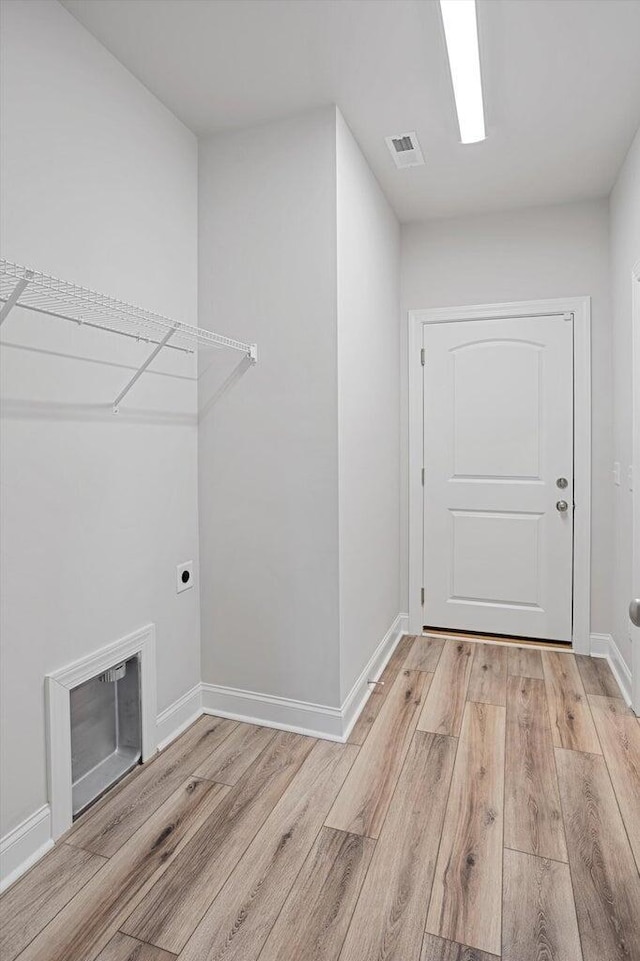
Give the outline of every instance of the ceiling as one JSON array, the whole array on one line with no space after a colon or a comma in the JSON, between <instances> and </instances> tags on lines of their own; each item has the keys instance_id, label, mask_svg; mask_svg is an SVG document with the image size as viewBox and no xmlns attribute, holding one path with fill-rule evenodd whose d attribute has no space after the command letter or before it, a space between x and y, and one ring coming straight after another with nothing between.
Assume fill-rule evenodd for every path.
<instances>
[{"instance_id":1,"label":"ceiling","mask_svg":"<svg viewBox=\"0 0 640 961\"><path fill-rule=\"evenodd\" d=\"M333 102L338 104L393 206L403 221L601 197L608 194L640 120L640 0L477 0L488 137L482 144L460 145L438 4L433 0L61 0L66 8L197 135L265 122ZM395 169L383 137L416 130L427 162L423 168Z\"/></svg>"}]
</instances>

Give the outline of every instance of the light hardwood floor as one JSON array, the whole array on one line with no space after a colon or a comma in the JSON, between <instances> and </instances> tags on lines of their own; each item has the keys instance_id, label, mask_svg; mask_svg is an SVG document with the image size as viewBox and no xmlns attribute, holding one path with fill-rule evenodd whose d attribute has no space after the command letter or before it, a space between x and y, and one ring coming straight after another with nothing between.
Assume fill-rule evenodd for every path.
<instances>
[{"instance_id":1,"label":"light hardwood floor","mask_svg":"<svg viewBox=\"0 0 640 961\"><path fill-rule=\"evenodd\" d=\"M158 757L135 772L81 818L55 848L0 898L0 961L306 961L640 961L640 725L626 705L606 664L558 652L496 647L459 639L403 637L346 745L212 717L203 717Z\"/></svg>"}]
</instances>

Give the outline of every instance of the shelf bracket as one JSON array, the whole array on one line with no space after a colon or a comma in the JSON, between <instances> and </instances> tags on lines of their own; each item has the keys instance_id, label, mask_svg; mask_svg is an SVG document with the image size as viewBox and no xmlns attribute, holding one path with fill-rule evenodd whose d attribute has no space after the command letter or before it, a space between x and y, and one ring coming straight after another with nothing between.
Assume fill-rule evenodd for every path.
<instances>
[{"instance_id":1,"label":"shelf bracket","mask_svg":"<svg viewBox=\"0 0 640 961\"><path fill-rule=\"evenodd\" d=\"M113 413L118 413L120 403L128 393L143 373L149 366L162 349L169 341L176 331L177 325L169 330L151 353L144 363L142 364L114 401L113 408Z\"/></svg>"},{"instance_id":2,"label":"shelf bracket","mask_svg":"<svg viewBox=\"0 0 640 961\"><path fill-rule=\"evenodd\" d=\"M251 344L249 348L248 355L247 355L252 366L253 365L257 364L257 344Z\"/></svg>"},{"instance_id":3,"label":"shelf bracket","mask_svg":"<svg viewBox=\"0 0 640 961\"><path fill-rule=\"evenodd\" d=\"M0 310L0 325L2 324L12 309L18 301L21 295L33 277L33 270L26 270L25 275L22 279L18 280L11 294Z\"/></svg>"}]
</instances>

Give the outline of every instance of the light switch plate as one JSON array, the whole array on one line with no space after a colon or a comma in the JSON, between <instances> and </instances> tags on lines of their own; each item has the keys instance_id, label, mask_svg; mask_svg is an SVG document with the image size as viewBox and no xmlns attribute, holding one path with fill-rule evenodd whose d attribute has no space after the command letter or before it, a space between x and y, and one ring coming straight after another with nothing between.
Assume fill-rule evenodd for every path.
<instances>
[{"instance_id":1,"label":"light switch plate","mask_svg":"<svg viewBox=\"0 0 640 961\"><path fill-rule=\"evenodd\" d=\"M621 482L621 467L620 462L614 462L613 467L613 478L615 486L620 486Z\"/></svg>"},{"instance_id":2,"label":"light switch plate","mask_svg":"<svg viewBox=\"0 0 640 961\"><path fill-rule=\"evenodd\" d=\"M193 561L187 561L178 565L176 569L176 593L180 593L190 589L194 586Z\"/></svg>"}]
</instances>

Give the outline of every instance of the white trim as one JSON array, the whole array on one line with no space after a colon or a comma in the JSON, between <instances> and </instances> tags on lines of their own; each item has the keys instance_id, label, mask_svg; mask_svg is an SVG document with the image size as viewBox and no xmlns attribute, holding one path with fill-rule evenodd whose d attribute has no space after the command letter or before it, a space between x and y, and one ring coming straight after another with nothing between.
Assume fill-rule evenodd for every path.
<instances>
[{"instance_id":1,"label":"white trim","mask_svg":"<svg viewBox=\"0 0 640 961\"><path fill-rule=\"evenodd\" d=\"M415 634L422 634L424 625L421 598L423 567L424 518L423 491L421 475L424 464L423 405L424 378L421 360L421 351L423 344L423 328L418 311L408 311L408 426L409 430L408 445L409 468L408 499L408 526L409 566L408 573L409 595L409 631Z\"/></svg>"},{"instance_id":2,"label":"white trim","mask_svg":"<svg viewBox=\"0 0 640 961\"><path fill-rule=\"evenodd\" d=\"M445 308L416 309L408 311L409 423L409 628L411 633L422 634L422 609L420 593L422 587L423 541L423 505L421 471L424 461L422 418L423 369L420 358L424 324L487 319L525 318L537 315L574 314L574 502L573 627L573 648L576 653L588 653L590 641L591 551L591 317L589 296L564 298Z\"/></svg>"},{"instance_id":3,"label":"white trim","mask_svg":"<svg viewBox=\"0 0 640 961\"><path fill-rule=\"evenodd\" d=\"M202 684L198 682L195 686L184 694L158 715L157 722L157 750L161 751L188 728L202 713Z\"/></svg>"},{"instance_id":4,"label":"white trim","mask_svg":"<svg viewBox=\"0 0 640 961\"><path fill-rule=\"evenodd\" d=\"M634 591L640 590L640 259L632 267L632 310L631 319L633 336L632 357L633 400L632 429L632 475L633 481L632 504L632 522L633 528L632 545L632 582ZM633 709L640 716L640 629L631 624L630 636L632 649L631 657L632 665L631 697Z\"/></svg>"},{"instance_id":5,"label":"white trim","mask_svg":"<svg viewBox=\"0 0 640 961\"><path fill-rule=\"evenodd\" d=\"M342 741L342 716L340 708L327 706L207 683L202 683L202 698L203 712L244 722L293 732L324 739Z\"/></svg>"},{"instance_id":6,"label":"white trim","mask_svg":"<svg viewBox=\"0 0 640 961\"><path fill-rule=\"evenodd\" d=\"M345 742L370 693L367 682L378 678L406 630L408 622L408 614L398 614L344 701L341 707L334 707L206 683L202 684L202 712L253 724L280 729L327 740Z\"/></svg>"},{"instance_id":7,"label":"white trim","mask_svg":"<svg viewBox=\"0 0 640 961\"><path fill-rule=\"evenodd\" d=\"M607 659L616 680L619 686L627 705L631 706L632 676L630 669L624 660L617 646L613 637L610 637L609 653Z\"/></svg>"},{"instance_id":8,"label":"white trim","mask_svg":"<svg viewBox=\"0 0 640 961\"><path fill-rule=\"evenodd\" d=\"M149 759L156 752L156 695L155 628L152 623L113 643L46 676L45 681L47 713L47 766L49 801L51 809L51 835L56 840L72 826L72 784L71 761L70 690L122 661L137 654L140 661L140 674L142 719L142 761Z\"/></svg>"},{"instance_id":9,"label":"white trim","mask_svg":"<svg viewBox=\"0 0 640 961\"><path fill-rule=\"evenodd\" d=\"M397 615L392 624L383 638L342 704L343 741L347 740L373 689L371 681L378 680L384 670L402 636L408 632L408 614L402 613Z\"/></svg>"},{"instance_id":10,"label":"white trim","mask_svg":"<svg viewBox=\"0 0 640 961\"><path fill-rule=\"evenodd\" d=\"M591 606L591 482L592 474L591 451L591 314L590 297L577 298L574 306L565 308L574 314L574 547L573 572L573 645L575 653L588 655L590 642Z\"/></svg>"},{"instance_id":11,"label":"white trim","mask_svg":"<svg viewBox=\"0 0 640 961\"><path fill-rule=\"evenodd\" d=\"M612 635L608 634L591 634L591 656L605 658L609 665L619 687L623 697L628 706L632 706L631 701L632 678L631 671L622 656Z\"/></svg>"},{"instance_id":12,"label":"white trim","mask_svg":"<svg viewBox=\"0 0 640 961\"><path fill-rule=\"evenodd\" d=\"M590 638L590 654L594 657L607 657L609 653L610 644L612 640L612 636L608 634L591 633Z\"/></svg>"},{"instance_id":13,"label":"white trim","mask_svg":"<svg viewBox=\"0 0 640 961\"><path fill-rule=\"evenodd\" d=\"M0 839L0 892L5 890L52 847L54 843L51 837L51 814L49 804L43 806Z\"/></svg>"}]
</instances>

